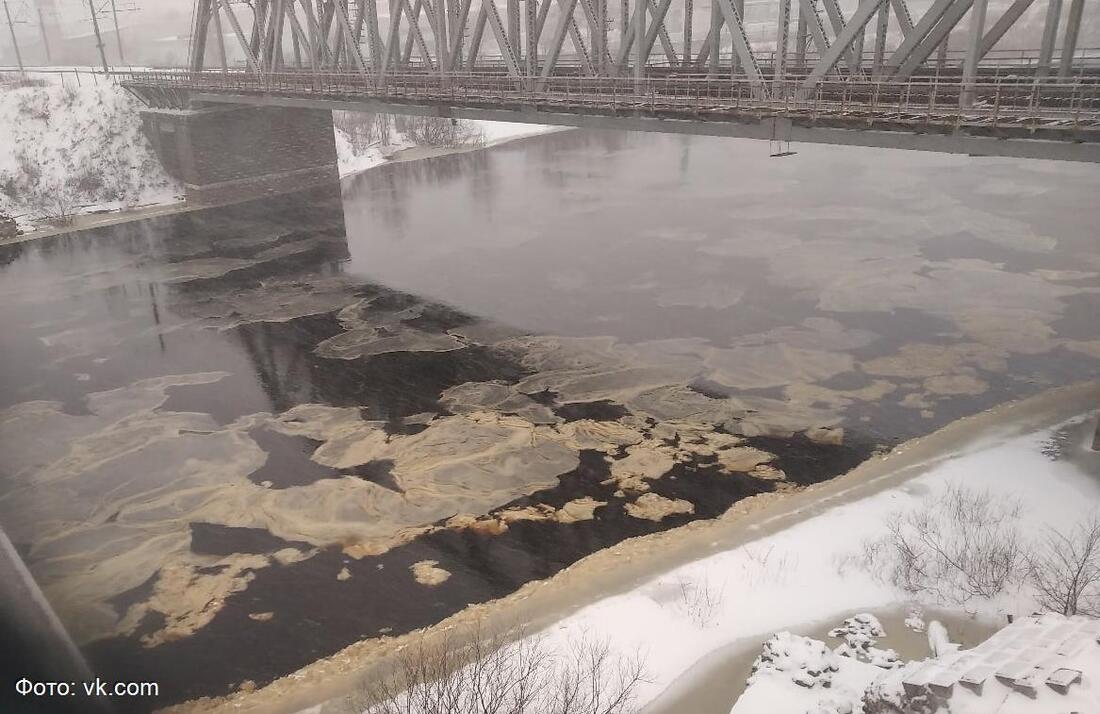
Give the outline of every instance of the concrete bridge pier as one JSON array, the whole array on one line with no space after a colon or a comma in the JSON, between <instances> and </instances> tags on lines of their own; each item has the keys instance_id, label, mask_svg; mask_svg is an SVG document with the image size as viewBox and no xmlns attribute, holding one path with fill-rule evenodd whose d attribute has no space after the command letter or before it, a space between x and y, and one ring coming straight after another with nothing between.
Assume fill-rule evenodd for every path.
<instances>
[{"instance_id":1,"label":"concrete bridge pier","mask_svg":"<svg viewBox=\"0 0 1100 714\"><path fill-rule=\"evenodd\" d=\"M185 185L187 200L199 203L213 203L272 194L338 180L339 175L331 111L320 109L223 105L177 109L148 108L142 112L145 132L168 173Z\"/></svg>"}]
</instances>

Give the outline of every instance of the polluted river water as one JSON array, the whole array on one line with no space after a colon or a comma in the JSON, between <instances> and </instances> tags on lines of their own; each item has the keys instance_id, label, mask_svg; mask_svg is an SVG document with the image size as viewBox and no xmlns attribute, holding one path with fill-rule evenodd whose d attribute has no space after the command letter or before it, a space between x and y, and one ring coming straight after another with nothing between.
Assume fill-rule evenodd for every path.
<instances>
[{"instance_id":1,"label":"polluted river water","mask_svg":"<svg viewBox=\"0 0 1100 714\"><path fill-rule=\"evenodd\" d=\"M719 517L746 499L792 497L904 442L1001 403L1100 376L1100 267L1094 201L1100 174L1093 166L818 147L775 161L756 142L577 131L551 134L487 150L382 166L331 187L231 206L158 217L0 248L0 522L92 666L107 677L160 681L160 698L124 703L138 710L260 687L357 642L396 637L509 594L624 540Z\"/></svg>"}]
</instances>

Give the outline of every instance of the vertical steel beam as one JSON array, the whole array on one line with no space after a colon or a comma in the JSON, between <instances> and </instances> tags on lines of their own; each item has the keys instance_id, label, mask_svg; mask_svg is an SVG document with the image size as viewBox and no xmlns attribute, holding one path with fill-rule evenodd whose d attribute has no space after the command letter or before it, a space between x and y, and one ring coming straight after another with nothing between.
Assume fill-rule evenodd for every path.
<instances>
[{"instance_id":1,"label":"vertical steel beam","mask_svg":"<svg viewBox=\"0 0 1100 714\"><path fill-rule=\"evenodd\" d=\"M628 33L628 24L630 15L629 10L629 0L621 0L620 5L620 21L619 25L620 35L620 49L626 44Z\"/></svg>"},{"instance_id":2,"label":"vertical steel beam","mask_svg":"<svg viewBox=\"0 0 1100 714\"><path fill-rule=\"evenodd\" d=\"M1057 37L1057 32L1061 14L1062 0L1048 0L1048 3L1040 51L1035 74L1036 78L1043 78L1048 75L1052 67L1055 45Z\"/></svg>"},{"instance_id":3,"label":"vertical steel beam","mask_svg":"<svg viewBox=\"0 0 1100 714\"><path fill-rule=\"evenodd\" d=\"M708 72L708 76L716 76L719 69L721 44L722 16L717 0L711 0L710 47Z\"/></svg>"},{"instance_id":4,"label":"vertical steel beam","mask_svg":"<svg viewBox=\"0 0 1100 714\"><path fill-rule=\"evenodd\" d=\"M806 56L809 40L809 29L806 14L804 7L800 5L799 8L796 33L795 62L801 72L806 64Z\"/></svg>"},{"instance_id":5,"label":"vertical steel beam","mask_svg":"<svg viewBox=\"0 0 1100 714\"><path fill-rule=\"evenodd\" d=\"M537 11L537 0L523 0L525 7L525 33L526 37L525 70L528 78L535 78L538 74L538 45L536 29ZM551 0L542 0L546 3ZM573 13L570 12L570 19Z\"/></svg>"},{"instance_id":6,"label":"vertical steel beam","mask_svg":"<svg viewBox=\"0 0 1100 714\"><path fill-rule=\"evenodd\" d=\"M975 0L970 10L970 23L963 66L962 87L960 93L960 107L972 107L976 94L976 86L978 78L978 63L981 56L982 42L984 35L988 0Z\"/></svg>"},{"instance_id":7,"label":"vertical steel beam","mask_svg":"<svg viewBox=\"0 0 1100 714\"><path fill-rule=\"evenodd\" d=\"M937 74L942 74L946 69L948 53L950 42L950 33L948 33L940 43L937 48L937 57L936 64Z\"/></svg>"},{"instance_id":8,"label":"vertical steel beam","mask_svg":"<svg viewBox=\"0 0 1100 714\"><path fill-rule=\"evenodd\" d=\"M633 72L635 91L642 91L645 68L647 57L644 53L645 19L648 4L647 0L636 0L636 6L634 15L633 38L635 53Z\"/></svg>"},{"instance_id":9,"label":"vertical steel beam","mask_svg":"<svg viewBox=\"0 0 1100 714\"><path fill-rule=\"evenodd\" d=\"M693 15L694 11L693 0L685 0L685 12L682 37L683 41L682 66L686 68L690 66L693 58L692 38L693 30Z\"/></svg>"},{"instance_id":10,"label":"vertical steel beam","mask_svg":"<svg viewBox=\"0 0 1100 714\"><path fill-rule=\"evenodd\" d=\"M435 38L437 64L441 76L449 70L447 33L449 20L449 15L447 5L447 0L436 0L434 11L435 21L433 29L433 34Z\"/></svg>"},{"instance_id":11,"label":"vertical steel beam","mask_svg":"<svg viewBox=\"0 0 1100 714\"><path fill-rule=\"evenodd\" d=\"M874 54L872 62L872 78L876 80L881 77L885 57L886 45L889 28L890 4L886 3L880 8L876 26L875 45Z\"/></svg>"},{"instance_id":12,"label":"vertical steel beam","mask_svg":"<svg viewBox=\"0 0 1100 714\"><path fill-rule=\"evenodd\" d=\"M507 34L512 51L517 61L520 61L522 57L522 44L520 36L521 29L519 4L520 0L506 0L507 26Z\"/></svg>"},{"instance_id":13,"label":"vertical steel beam","mask_svg":"<svg viewBox=\"0 0 1100 714\"><path fill-rule=\"evenodd\" d=\"M790 23L790 0L779 0L778 5L776 50L773 61L773 79L777 81L783 80L785 75Z\"/></svg>"},{"instance_id":14,"label":"vertical steel beam","mask_svg":"<svg viewBox=\"0 0 1100 714\"><path fill-rule=\"evenodd\" d=\"M742 30L744 26L744 0L733 0L732 6L736 11L742 23ZM738 52L734 51L731 56L731 78L736 78L739 66ZM731 35L733 31L731 27Z\"/></svg>"},{"instance_id":15,"label":"vertical steel beam","mask_svg":"<svg viewBox=\"0 0 1100 714\"><path fill-rule=\"evenodd\" d=\"M1072 74L1074 58L1078 41L1084 7L1084 0L1071 0L1064 37L1059 72L1059 79L1068 79Z\"/></svg>"},{"instance_id":16,"label":"vertical steel beam","mask_svg":"<svg viewBox=\"0 0 1100 714\"><path fill-rule=\"evenodd\" d=\"M215 47L217 51L218 60L223 73L227 73L228 71L224 32L219 11L215 8L212 14L214 29L217 36Z\"/></svg>"}]
</instances>

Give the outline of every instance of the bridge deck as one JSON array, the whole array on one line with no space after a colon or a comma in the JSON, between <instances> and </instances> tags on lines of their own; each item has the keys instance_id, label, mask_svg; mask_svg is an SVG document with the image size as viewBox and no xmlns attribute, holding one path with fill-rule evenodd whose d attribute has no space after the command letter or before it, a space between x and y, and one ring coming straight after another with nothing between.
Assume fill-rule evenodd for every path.
<instances>
[{"instance_id":1,"label":"bridge deck","mask_svg":"<svg viewBox=\"0 0 1100 714\"><path fill-rule=\"evenodd\" d=\"M1088 78L1068 82L1020 77L1002 77L972 85L976 98L971 107L960 108L961 83L957 77L919 78L899 83L850 78L822 82L808 95L800 90L800 80L753 82L741 79L654 75L640 81L624 77L556 76L531 80L481 73L387 75L383 83L356 73L284 73L152 71L125 74L123 83L151 103L228 102L355 109L586 126L768 138L1089 161L1100 161L1100 81Z\"/></svg>"}]
</instances>

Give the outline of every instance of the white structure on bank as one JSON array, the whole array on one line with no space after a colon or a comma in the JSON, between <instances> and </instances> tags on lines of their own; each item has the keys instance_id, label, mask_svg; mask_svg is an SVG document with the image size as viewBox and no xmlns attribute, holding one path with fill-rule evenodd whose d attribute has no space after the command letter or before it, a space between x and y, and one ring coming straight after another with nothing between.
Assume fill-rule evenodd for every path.
<instances>
[{"instance_id":1,"label":"white structure on bank","mask_svg":"<svg viewBox=\"0 0 1100 714\"><path fill-rule=\"evenodd\" d=\"M971 650L952 649L925 660L911 662L899 667L879 661L877 668L864 657L841 656L841 647L831 652L824 643L782 632L767 642L747 687L730 714L759 714L781 712L823 714L855 714L866 711L887 714L934 711L943 714L1097 714L1100 710L1100 619L1044 614L1019 619Z\"/></svg>"}]
</instances>

